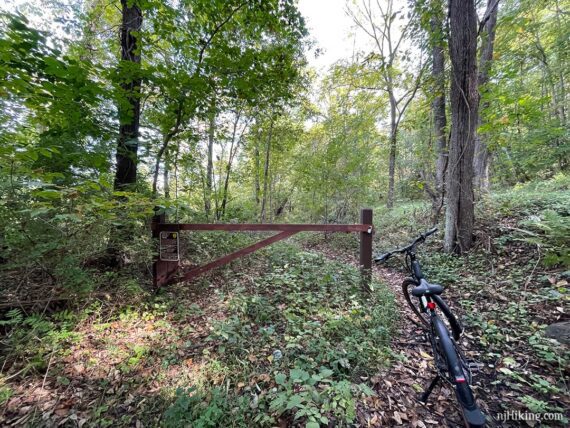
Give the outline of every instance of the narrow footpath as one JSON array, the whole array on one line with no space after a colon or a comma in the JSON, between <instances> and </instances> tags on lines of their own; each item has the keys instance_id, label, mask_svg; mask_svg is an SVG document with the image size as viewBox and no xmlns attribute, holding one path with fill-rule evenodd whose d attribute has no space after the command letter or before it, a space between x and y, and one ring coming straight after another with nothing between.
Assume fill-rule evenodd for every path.
<instances>
[{"instance_id":1,"label":"narrow footpath","mask_svg":"<svg viewBox=\"0 0 570 428\"><path fill-rule=\"evenodd\" d=\"M393 364L370 379L378 396L366 399L359 407L359 420L371 427L382 426L405 426L426 428L432 426L440 426L452 428L464 426L453 390L442 382L434 389L426 405L419 402L418 397L429 384L435 375L431 350L422 329L413 322L415 316L402 294L401 285L406 276L402 273L389 268L375 266L373 273L377 281L385 284L394 292L399 318L396 322L396 334L392 341ZM483 368L479 373L474 373L473 386L479 405L486 415L494 415L496 411L487 404L489 400L483 392L487 370ZM357 266L358 262L355 256L347 252L342 252L323 245L305 247L306 250L322 254L328 258ZM478 353L467 339L463 338L461 344L468 359L478 361ZM491 421L487 426L491 428L501 425ZM447 301L453 309L453 301Z\"/></svg>"}]
</instances>

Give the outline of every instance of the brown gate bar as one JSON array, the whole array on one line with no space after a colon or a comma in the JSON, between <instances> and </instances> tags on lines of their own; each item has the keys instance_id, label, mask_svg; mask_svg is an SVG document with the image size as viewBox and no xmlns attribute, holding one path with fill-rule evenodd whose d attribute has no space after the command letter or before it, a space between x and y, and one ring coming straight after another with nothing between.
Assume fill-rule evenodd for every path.
<instances>
[{"instance_id":1,"label":"brown gate bar","mask_svg":"<svg viewBox=\"0 0 570 428\"><path fill-rule=\"evenodd\" d=\"M164 214L153 217L152 226L153 237L158 238L161 232L198 231L276 231L281 232L270 237L199 267L195 267L178 276L179 261L161 260L159 254L153 266L153 283L155 287L185 281L189 281L208 271L221 266L271 244L287 238L299 232L343 232L347 233L356 232L360 233L360 264L364 287L369 288L371 278L372 256L372 236L374 232L371 209L361 209L361 224L174 224L166 223Z\"/></svg>"},{"instance_id":2,"label":"brown gate bar","mask_svg":"<svg viewBox=\"0 0 570 428\"><path fill-rule=\"evenodd\" d=\"M170 224L166 223L159 225L159 231L180 231L184 230L203 231L273 231L302 232L366 232L371 233L372 224Z\"/></svg>"}]
</instances>

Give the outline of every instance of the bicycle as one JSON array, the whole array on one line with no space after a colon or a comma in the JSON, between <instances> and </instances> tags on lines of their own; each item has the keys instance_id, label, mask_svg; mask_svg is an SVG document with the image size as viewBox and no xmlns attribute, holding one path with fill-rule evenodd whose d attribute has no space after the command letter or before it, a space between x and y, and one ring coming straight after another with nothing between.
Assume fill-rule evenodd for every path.
<instances>
[{"instance_id":1,"label":"bicycle","mask_svg":"<svg viewBox=\"0 0 570 428\"><path fill-rule=\"evenodd\" d=\"M466 427L471 428L485 427L485 415L478 407L470 385L472 381L471 367L458 345L458 341L463 331L462 326L449 307L440 296L444 288L438 284L430 284L424 277L415 253L416 246L439 229L433 228L418 237L408 245L402 248L377 256L374 260L377 264L385 262L395 254L405 254L406 267L412 276L403 281L402 290L407 302L420 321L419 325L426 331L433 353L437 374L428 387L419 398L425 404L434 388L442 379L454 388ZM445 315L451 329L451 333L438 315L436 307ZM416 302L412 301L412 296L416 298Z\"/></svg>"}]
</instances>

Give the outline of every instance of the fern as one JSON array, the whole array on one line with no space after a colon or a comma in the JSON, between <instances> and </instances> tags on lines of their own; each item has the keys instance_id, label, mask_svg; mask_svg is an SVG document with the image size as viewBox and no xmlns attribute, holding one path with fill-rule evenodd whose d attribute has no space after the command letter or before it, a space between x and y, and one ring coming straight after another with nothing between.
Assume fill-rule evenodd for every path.
<instances>
[{"instance_id":1,"label":"fern","mask_svg":"<svg viewBox=\"0 0 570 428\"><path fill-rule=\"evenodd\" d=\"M24 318L22 312L19 308L15 308L10 310L6 313L6 318L8 318L4 320L0 320L0 326L16 326L22 324Z\"/></svg>"}]
</instances>

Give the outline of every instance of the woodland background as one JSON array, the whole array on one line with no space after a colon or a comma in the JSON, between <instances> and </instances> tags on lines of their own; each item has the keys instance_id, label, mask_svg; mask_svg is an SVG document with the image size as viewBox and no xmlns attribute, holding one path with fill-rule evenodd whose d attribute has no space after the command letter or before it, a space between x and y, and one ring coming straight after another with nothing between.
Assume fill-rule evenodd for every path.
<instances>
[{"instance_id":1,"label":"woodland background","mask_svg":"<svg viewBox=\"0 0 570 428\"><path fill-rule=\"evenodd\" d=\"M288 424L346 425L384 420L424 421L408 403L396 415L375 397L381 389L373 378L380 368L402 363L409 351L389 342L397 311L388 274L380 277L373 297L358 291L358 274L344 256L356 253L355 237L307 235L211 274L195 284L152 293L150 269L156 249L148 228L152 214L165 212L171 222L264 222L353 223L362 207L375 208L376 249L387 250L435 224L442 231L425 256L426 270L449 288L459 311L465 311L478 357L494 367L483 379L488 412L503 401L513 408L562 411L567 382L567 352L543 335L546 324L567 319L570 219L568 113L569 2L565 0L411 1L348 1L346 9L357 31L369 38L371 48L339 61L323 74L308 67L307 56L319 53L294 0L67 0L52 0L5 7L0 19L0 252L2 349L0 379L1 423L41 425L48 422L98 426L124 424L213 426L229 419L236 426ZM204 233L183 237L183 255L196 264L237 248L257 237L248 235ZM280 367L271 357L275 348L287 354ZM317 325L326 330L319 339L311 333ZM435 424L446 419L436 411Z\"/></svg>"}]
</instances>

